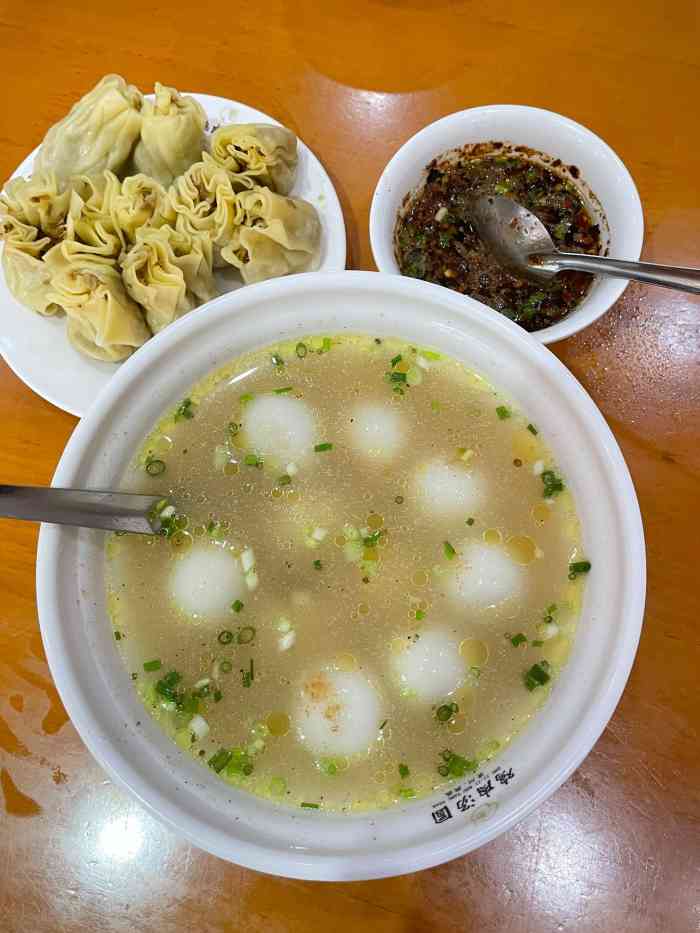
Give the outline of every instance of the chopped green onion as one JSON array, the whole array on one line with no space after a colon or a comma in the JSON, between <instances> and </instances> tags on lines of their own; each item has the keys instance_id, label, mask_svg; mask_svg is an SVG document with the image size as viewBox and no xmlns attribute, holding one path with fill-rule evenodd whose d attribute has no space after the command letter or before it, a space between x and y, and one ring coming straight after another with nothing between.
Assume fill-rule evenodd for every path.
<instances>
[{"instance_id":1,"label":"chopped green onion","mask_svg":"<svg viewBox=\"0 0 700 933\"><path fill-rule=\"evenodd\" d=\"M234 639L234 635L232 631L228 630L222 630L218 635L217 639L219 643L223 645L227 645L231 643Z\"/></svg>"},{"instance_id":2,"label":"chopped green onion","mask_svg":"<svg viewBox=\"0 0 700 933\"><path fill-rule=\"evenodd\" d=\"M569 579L575 579L580 574L585 574L590 572L592 566L590 561L585 560L583 561L574 562L569 564Z\"/></svg>"},{"instance_id":3,"label":"chopped green onion","mask_svg":"<svg viewBox=\"0 0 700 933\"><path fill-rule=\"evenodd\" d=\"M219 664L219 670L223 673L229 673L232 671L233 665L231 661L227 659L222 659Z\"/></svg>"},{"instance_id":4,"label":"chopped green onion","mask_svg":"<svg viewBox=\"0 0 700 933\"><path fill-rule=\"evenodd\" d=\"M120 641L122 638L122 633L119 631L115 631L114 634L115 640Z\"/></svg>"},{"instance_id":5,"label":"chopped green onion","mask_svg":"<svg viewBox=\"0 0 700 933\"><path fill-rule=\"evenodd\" d=\"M317 803L307 802L303 802L299 805L303 808L312 809L319 809L320 805Z\"/></svg>"},{"instance_id":6,"label":"chopped green onion","mask_svg":"<svg viewBox=\"0 0 700 933\"><path fill-rule=\"evenodd\" d=\"M238 633L237 640L239 644L251 644L255 638L256 630L253 626L244 626Z\"/></svg>"},{"instance_id":7,"label":"chopped green onion","mask_svg":"<svg viewBox=\"0 0 700 933\"><path fill-rule=\"evenodd\" d=\"M315 452L321 452L328 451L333 449L333 444L328 442L317 444L313 447Z\"/></svg>"},{"instance_id":8,"label":"chopped green onion","mask_svg":"<svg viewBox=\"0 0 700 933\"><path fill-rule=\"evenodd\" d=\"M391 367L394 368L402 359L402 354L398 354L392 358L390 362Z\"/></svg>"},{"instance_id":9,"label":"chopped green onion","mask_svg":"<svg viewBox=\"0 0 700 933\"><path fill-rule=\"evenodd\" d=\"M454 702L449 704L444 704L439 707L436 712L436 718L441 722L448 722L454 714L458 712L458 705Z\"/></svg>"},{"instance_id":10,"label":"chopped green onion","mask_svg":"<svg viewBox=\"0 0 700 933\"><path fill-rule=\"evenodd\" d=\"M391 372L386 374L387 380L394 383L406 383L407 379L407 374L400 372Z\"/></svg>"},{"instance_id":11,"label":"chopped green onion","mask_svg":"<svg viewBox=\"0 0 700 933\"><path fill-rule=\"evenodd\" d=\"M138 673L134 672L132 672L130 676L132 681L136 681L138 678Z\"/></svg>"},{"instance_id":12,"label":"chopped green onion","mask_svg":"<svg viewBox=\"0 0 700 933\"><path fill-rule=\"evenodd\" d=\"M456 551L449 541L443 541L443 549L445 556L448 560L452 560L456 555Z\"/></svg>"},{"instance_id":13,"label":"chopped green onion","mask_svg":"<svg viewBox=\"0 0 700 933\"><path fill-rule=\"evenodd\" d=\"M520 632L510 638L511 644L515 647L527 642L527 638L524 633Z\"/></svg>"},{"instance_id":14,"label":"chopped green onion","mask_svg":"<svg viewBox=\"0 0 700 933\"><path fill-rule=\"evenodd\" d=\"M166 468L166 463L162 460L149 457L146 461L145 466L145 471L151 476L158 476L165 472Z\"/></svg>"},{"instance_id":15,"label":"chopped green onion","mask_svg":"<svg viewBox=\"0 0 700 933\"><path fill-rule=\"evenodd\" d=\"M506 183L496 183L494 186L494 190L495 194L500 195L507 195L510 190L510 186Z\"/></svg>"},{"instance_id":16,"label":"chopped green onion","mask_svg":"<svg viewBox=\"0 0 700 933\"><path fill-rule=\"evenodd\" d=\"M366 547L375 547L378 545L380 538L382 534L382 530L378 529L371 534L363 538L363 545Z\"/></svg>"},{"instance_id":17,"label":"chopped green onion","mask_svg":"<svg viewBox=\"0 0 700 933\"><path fill-rule=\"evenodd\" d=\"M449 776L449 766L446 764L440 764L437 769L438 773L442 776L445 777Z\"/></svg>"},{"instance_id":18,"label":"chopped green onion","mask_svg":"<svg viewBox=\"0 0 700 933\"><path fill-rule=\"evenodd\" d=\"M253 454L245 454L244 461L245 465L252 466L260 468L263 464L263 459L256 454L252 453Z\"/></svg>"},{"instance_id":19,"label":"chopped green onion","mask_svg":"<svg viewBox=\"0 0 700 933\"><path fill-rule=\"evenodd\" d=\"M475 520L473 520L475 519L471 517L466 520L466 524L469 526L475 525L474 524Z\"/></svg>"},{"instance_id":20,"label":"chopped green onion","mask_svg":"<svg viewBox=\"0 0 700 933\"><path fill-rule=\"evenodd\" d=\"M409 776L410 772L409 767L405 764L401 762L398 766L399 775L403 779Z\"/></svg>"},{"instance_id":21,"label":"chopped green onion","mask_svg":"<svg viewBox=\"0 0 700 933\"><path fill-rule=\"evenodd\" d=\"M293 390L293 386L289 385L281 388L274 389L274 394L280 395L288 393Z\"/></svg>"},{"instance_id":22,"label":"chopped green onion","mask_svg":"<svg viewBox=\"0 0 700 933\"><path fill-rule=\"evenodd\" d=\"M545 498L550 498L564 490L565 487L562 479L552 470L547 470L542 472L541 477L544 487L543 494Z\"/></svg>"},{"instance_id":23,"label":"chopped green onion","mask_svg":"<svg viewBox=\"0 0 700 933\"><path fill-rule=\"evenodd\" d=\"M271 357L271 361L273 365L278 366L283 366L284 362L283 358L277 353L273 353Z\"/></svg>"},{"instance_id":24,"label":"chopped green onion","mask_svg":"<svg viewBox=\"0 0 700 933\"><path fill-rule=\"evenodd\" d=\"M327 337L323 337L322 346L319 352L324 353L331 351L332 343L331 338Z\"/></svg>"},{"instance_id":25,"label":"chopped green onion","mask_svg":"<svg viewBox=\"0 0 700 933\"><path fill-rule=\"evenodd\" d=\"M402 787L398 789L398 796L405 799L410 799L416 797L416 792L411 788Z\"/></svg>"},{"instance_id":26,"label":"chopped green onion","mask_svg":"<svg viewBox=\"0 0 700 933\"><path fill-rule=\"evenodd\" d=\"M214 702L218 702L217 703L221 701L223 697L222 691L218 689L216 689L213 694Z\"/></svg>"},{"instance_id":27,"label":"chopped green onion","mask_svg":"<svg viewBox=\"0 0 700 933\"><path fill-rule=\"evenodd\" d=\"M155 659L143 663L143 667L144 671L148 672L152 672L160 670L162 666L162 663L160 659Z\"/></svg>"},{"instance_id":28,"label":"chopped green onion","mask_svg":"<svg viewBox=\"0 0 700 933\"><path fill-rule=\"evenodd\" d=\"M531 692L538 687L543 686L551 680L550 665L546 660L543 660L535 664L527 671L523 675L526 688Z\"/></svg>"},{"instance_id":29,"label":"chopped green onion","mask_svg":"<svg viewBox=\"0 0 700 933\"><path fill-rule=\"evenodd\" d=\"M192 400L188 397L182 401L175 412L174 419L177 422L181 420L188 420L194 418L194 413Z\"/></svg>"},{"instance_id":30,"label":"chopped green onion","mask_svg":"<svg viewBox=\"0 0 700 933\"><path fill-rule=\"evenodd\" d=\"M233 436L237 435L240 429L240 425L235 422L229 422L227 426L229 434Z\"/></svg>"},{"instance_id":31,"label":"chopped green onion","mask_svg":"<svg viewBox=\"0 0 700 933\"><path fill-rule=\"evenodd\" d=\"M245 393L240 396L239 402L241 406L244 406L254 399L254 395L251 393Z\"/></svg>"},{"instance_id":32,"label":"chopped green onion","mask_svg":"<svg viewBox=\"0 0 700 933\"><path fill-rule=\"evenodd\" d=\"M417 621L421 621L425 619L426 613L424 610L416 610L415 617Z\"/></svg>"},{"instance_id":33,"label":"chopped green onion","mask_svg":"<svg viewBox=\"0 0 700 933\"><path fill-rule=\"evenodd\" d=\"M320 559L317 559L313 561L314 570L315 569L318 571L322 570L322 563Z\"/></svg>"},{"instance_id":34,"label":"chopped green onion","mask_svg":"<svg viewBox=\"0 0 700 933\"><path fill-rule=\"evenodd\" d=\"M527 429L531 434L536 435L539 433L537 428L531 423L528 423L527 428Z\"/></svg>"},{"instance_id":35,"label":"chopped green onion","mask_svg":"<svg viewBox=\"0 0 700 933\"><path fill-rule=\"evenodd\" d=\"M244 603L241 600L237 599L232 603L231 609L236 613L240 613L244 607Z\"/></svg>"},{"instance_id":36,"label":"chopped green onion","mask_svg":"<svg viewBox=\"0 0 700 933\"><path fill-rule=\"evenodd\" d=\"M225 748L220 748L208 761L209 767L217 773L220 773L229 763L232 757L232 752Z\"/></svg>"},{"instance_id":37,"label":"chopped green onion","mask_svg":"<svg viewBox=\"0 0 700 933\"><path fill-rule=\"evenodd\" d=\"M296 346L295 350L297 357L301 359L306 357L308 351L306 346L303 342L299 342Z\"/></svg>"},{"instance_id":38,"label":"chopped green onion","mask_svg":"<svg viewBox=\"0 0 700 933\"><path fill-rule=\"evenodd\" d=\"M387 724L388 720L386 719L380 724L379 729L381 732Z\"/></svg>"},{"instance_id":39,"label":"chopped green onion","mask_svg":"<svg viewBox=\"0 0 700 933\"><path fill-rule=\"evenodd\" d=\"M251 686L254 679L254 662L251 657L250 663L250 667L248 671L241 670L242 676L242 685L244 688L248 688Z\"/></svg>"},{"instance_id":40,"label":"chopped green onion","mask_svg":"<svg viewBox=\"0 0 700 933\"><path fill-rule=\"evenodd\" d=\"M532 647L541 647L544 645L544 641L542 640L537 639L532 641L531 644Z\"/></svg>"},{"instance_id":41,"label":"chopped green onion","mask_svg":"<svg viewBox=\"0 0 700 933\"><path fill-rule=\"evenodd\" d=\"M496 414L500 420L506 420L511 417L511 412L508 407L503 405L496 406Z\"/></svg>"},{"instance_id":42,"label":"chopped green onion","mask_svg":"<svg viewBox=\"0 0 700 933\"><path fill-rule=\"evenodd\" d=\"M421 347L420 352L422 356L429 360L438 360L442 359L442 355L438 352L422 348Z\"/></svg>"},{"instance_id":43,"label":"chopped green onion","mask_svg":"<svg viewBox=\"0 0 700 933\"><path fill-rule=\"evenodd\" d=\"M278 478L277 483L280 486L284 486L289 485L293 482L291 476L287 474L283 474Z\"/></svg>"}]
</instances>

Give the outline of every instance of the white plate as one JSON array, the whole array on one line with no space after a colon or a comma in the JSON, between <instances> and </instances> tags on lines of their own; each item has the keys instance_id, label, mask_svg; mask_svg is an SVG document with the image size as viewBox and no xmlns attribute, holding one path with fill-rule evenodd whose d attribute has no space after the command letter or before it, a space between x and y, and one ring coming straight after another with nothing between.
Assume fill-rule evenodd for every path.
<instances>
[{"instance_id":1,"label":"white plate","mask_svg":"<svg viewBox=\"0 0 700 933\"><path fill-rule=\"evenodd\" d=\"M3 317L0 332L0 351L5 361L21 380L43 398L71 414L82 417L120 365L91 359L75 350L66 337L64 317L44 318L21 305L10 292L0 266L0 313ZM346 263L346 239L343 215L335 189L322 164L305 144L299 139L299 159L297 175L291 195L310 201L318 210L322 227L321 248L317 271L343 271ZM204 108L210 123L251 122L280 124L269 115L236 101L204 94L192 93ZM231 291L243 285L233 271L216 275L221 291ZM12 177L30 175L38 148L18 166Z\"/></svg>"}]
</instances>

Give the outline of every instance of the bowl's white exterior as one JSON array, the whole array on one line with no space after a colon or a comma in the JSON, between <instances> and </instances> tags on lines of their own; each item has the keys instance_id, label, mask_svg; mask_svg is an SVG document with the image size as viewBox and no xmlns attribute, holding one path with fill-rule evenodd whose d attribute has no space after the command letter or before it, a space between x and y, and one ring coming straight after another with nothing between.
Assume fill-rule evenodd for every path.
<instances>
[{"instance_id":1,"label":"bowl's white exterior","mask_svg":"<svg viewBox=\"0 0 700 933\"><path fill-rule=\"evenodd\" d=\"M375 189L370 212L370 240L375 263L381 272L399 274L393 247L393 233L397 212L405 195L418 184L425 166L435 157L446 151L469 143L501 141L528 146L559 158L567 165L575 164L581 170L581 177L596 195L607 218L609 229L609 254L617 259L638 260L643 243L644 225L641 202L633 180L625 165L611 148L590 130L568 118L547 110L519 105L489 105L453 113L425 127L411 138L399 149L386 166ZM578 332L604 314L620 297L628 284L626 280L601 276L596 278L588 294L575 311L560 322L532 334L543 343L549 344Z\"/></svg>"},{"instance_id":2,"label":"bowl's white exterior","mask_svg":"<svg viewBox=\"0 0 700 933\"><path fill-rule=\"evenodd\" d=\"M54 477L54 485L113 489L136 447L164 409L176 404L195 380L246 349L299 335L348 331L403 336L413 342L437 348L467 362L520 403L551 445L578 502L586 551L593 561L576 646L546 709L496 764L514 772L509 784L493 780L494 792L483 800L472 786L473 805L456 798L448 802L451 818L438 823L442 794L370 815L342 816L278 807L228 786L177 748L143 710L116 650L103 592L103 537L102 533L42 525L37 559L37 593L41 630L51 670L62 699L84 742L105 770L169 825L211 853L257 870L299 878L345 880L395 875L435 865L470 851L508 829L555 790L588 753L616 707L635 655L643 615L645 572L643 532L635 493L619 448L600 413L580 385L553 355L508 320L446 289L397 276L350 272L302 275L271 281L222 296L205 308L178 321L127 361L115 374L72 435Z\"/></svg>"}]
</instances>

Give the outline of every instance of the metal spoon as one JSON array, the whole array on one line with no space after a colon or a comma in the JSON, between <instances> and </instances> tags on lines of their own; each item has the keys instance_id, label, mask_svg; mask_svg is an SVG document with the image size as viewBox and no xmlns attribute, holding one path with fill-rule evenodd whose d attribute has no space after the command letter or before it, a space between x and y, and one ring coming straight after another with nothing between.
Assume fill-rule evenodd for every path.
<instances>
[{"instance_id":1,"label":"metal spoon","mask_svg":"<svg viewBox=\"0 0 700 933\"><path fill-rule=\"evenodd\" d=\"M625 278L693 293L700 294L700 270L638 262L624 261L585 254L560 252L555 246L544 224L532 213L509 197L498 195L479 197L474 203L471 218L482 240L501 264L515 275L539 282L548 280L563 270L579 270L595 275L602 274Z\"/></svg>"},{"instance_id":2,"label":"metal spoon","mask_svg":"<svg viewBox=\"0 0 700 933\"><path fill-rule=\"evenodd\" d=\"M162 496L141 495L116 492L6 485L0 485L0 516L26 520L153 535L159 530L158 518L151 524L148 515L155 504L163 500Z\"/></svg>"}]
</instances>

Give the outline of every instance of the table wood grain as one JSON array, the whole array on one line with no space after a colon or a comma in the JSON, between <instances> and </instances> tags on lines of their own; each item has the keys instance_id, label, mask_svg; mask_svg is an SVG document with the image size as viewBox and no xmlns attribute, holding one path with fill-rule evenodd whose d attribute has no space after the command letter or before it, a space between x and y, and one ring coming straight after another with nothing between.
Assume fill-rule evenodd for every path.
<instances>
[{"instance_id":1,"label":"table wood grain","mask_svg":"<svg viewBox=\"0 0 700 933\"><path fill-rule=\"evenodd\" d=\"M472 855L412 876L366 883L326 884L274 879L226 864L198 851L164 828L108 780L83 747L64 712L48 671L38 630L34 592L35 526L0 520L2 575L0 638L0 928L7 933L144 933L366 930L406 933L429 931L684 933L700 929L700 828L698 523L700 518L700 304L694 297L633 285L604 320L553 348L598 403L622 447L638 490L647 536L649 583L646 618L637 660L618 710L588 759L553 797L516 828ZM393 151L422 125L455 110L493 102L531 104L566 113L599 133L625 160L640 189L647 224L646 259L700 266L699 129L700 68L698 6L693 0L626 0L547 5L400 0L269 1L262 5L199 3L89 5L73 0L16 4L0 2L0 176L5 179L57 118L104 73L117 71L146 90L155 81L247 101L296 130L324 162L339 190L349 233L349 268L373 268L367 234L369 204L376 180ZM76 421L37 397L0 363L0 481L47 484Z\"/></svg>"}]
</instances>

